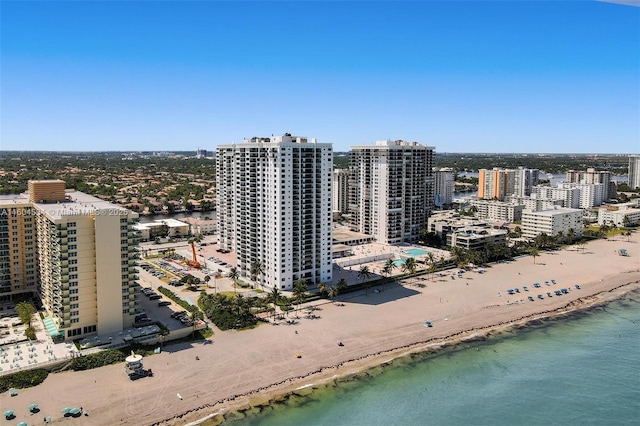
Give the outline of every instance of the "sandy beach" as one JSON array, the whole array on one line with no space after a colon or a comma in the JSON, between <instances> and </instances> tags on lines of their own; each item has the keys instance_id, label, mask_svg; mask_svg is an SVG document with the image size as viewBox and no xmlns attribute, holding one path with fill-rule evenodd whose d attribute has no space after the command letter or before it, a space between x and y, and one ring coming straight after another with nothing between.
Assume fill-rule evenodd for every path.
<instances>
[{"instance_id":1,"label":"sandy beach","mask_svg":"<svg viewBox=\"0 0 640 426\"><path fill-rule=\"evenodd\" d=\"M465 272L462 278L451 279L450 274L423 280L414 278L399 284L386 285L384 291L348 294L338 298L338 303L314 302L316 319L305 318L307 309L303 309L296 324L262 325L253 330L217 332L209 341L166 346L161 354L145 358L145 367L153 369L154 376L132 382L125 377L123 364L87 371L52 374L38 387L20 390L18 396L10 397L7 392L0 396L2 410L14 409L17 417L7 425L25 421L30 425L43 423L44 416L51 416L53 423L72 423L76 425L145 425L156 424L177 425L190 423L214 414L259 404L302 387L321 383L354 373L404 355L496 333L507 328L525 326L528 322L581 310L618 298L640 286L640 235L636 232L628 242L626 237L590 242L584 250L571 247L553 253L543 253L535 259L528 257L486 268L486 273ZM72 419L63 418L60 408L82 406L90 415ZM26 406L36 402L42 411L30 417ZM567 295L555 296L552 292L561 288L571 289ZM508 296L506 289L519 287L520 293ZM618 256L618 248L626 248L631 256ZM535 282L542 284L538 290L532 286ZM431 321L433 327L425 327L425 321Z\"/></svg>"}]
</instances>

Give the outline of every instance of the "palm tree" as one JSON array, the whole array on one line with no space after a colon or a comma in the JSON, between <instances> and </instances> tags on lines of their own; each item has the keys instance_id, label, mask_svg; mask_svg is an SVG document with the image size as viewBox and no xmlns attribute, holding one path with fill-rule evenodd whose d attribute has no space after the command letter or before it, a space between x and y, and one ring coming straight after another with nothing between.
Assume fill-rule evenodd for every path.
<instances>
[{"instance_id":1,"label":"palm tree","mask_svg":"<svg viewBox=\"0 0 640 426\"><path fill-rule=\"evenodd\" d=\"M392 273L393 269L395 269L397 266L392 258L390 258L385 261L384 266L382 270L382 273L387 276L387 280L389 278ZM384 290L384 280L383 282L383 292Z\"/></svg>"},{"instance_id":2,"label":"palm tree","mask_svg":"<svg viewBox=\"0 0 640 426\"><path fill-rule=\"evenodd\" d=\"M323 283L325 282L320 282L317 287L320 294L320 295L324 295L327 289L327 284Z\"/></svg>"},{"instance_id":3,"label":"palm tree","mask_svg":"<svg viewBox=\"0 0 640 426\"><path fill-rule=\"evenodd\" d=\"M416 265L415 260L413 257L408 257L410 258L405 259L402 268L404 272L409 274L411 275L415 273L416 269Z\"/></svg>"},{"instance_id":4,"label":"palm tree","mask_svg":"<svg viewBox=\"0 0 640 426\"><path fill-rule=\"evenodd\" d=\"M267 302L273 303L274 307L274 318L277 312L277 306L280 301L282 297L282 295L280 291L277 287L274 287L268 295L267 298Z\"/></svg>"},{"instance_id":5,"label":"palm tree","mask_svg":"<svg viewBox=\"0 0 640 426\"><path fill-rule=\"evenodd\" d=\"M335 286L331 286L329 289L328 293L328 297L333 300L334 298L338 296L339 292L339 289Z\"/></svg>"},{"instance_id":6,"label":"palm tree","mask_svg":"<svg viewBox=\"0 0 640 426\"><path fill-rule=\"evenodd\" d=\"M306 281L304 278L300 278L294 283L293 294L295 299L298 304L298 309L300 309L300 305L306 300L306 293L308 290L308 286Z\"/></svg>"},{"instance_id":7,"label":"palm tree","mask_svg":"<svg viewBox=\"0 0 640 426\"><path fill-rule=\"evenodd\" d=\"M256 260L251 263L250 272L253 281L255 281L257 276L262 276L264 272L262 263L260 260ZM265 286L261 280L260 284L263 288Z\"/></svg>"},{"instance_id":8,"label":"palm tree","mask_svg":"<svg viewBox=\"0 0 640 426\"><path fill-rule=\"evenodd\" d=\"M236 267L231 267L229 272L228 277L232 279L234 284L234 294L237 290L237 281L239 277L239 273Z\"/></svg>"},{"instance_id":9,"label":"palm tree","mask_svg":"<svg viewBox=\"0 0 640 426\"><path fill-rule=\"evenodd\" d=\"M575 238L575 230L572 228L570 228L567 232L566 239L567 237L567 242L568 244L572 244Z\"/></svg>"},{"instance_id":10,"label":"palm tree","mask_svg":"<svg viewBox=\"0 0 640 426\"><path fill-rule=\"evenodd\" d=\"M457 265L461 267L465 267L468 262L468 254L466 250L464 248L455 246L451 248L451 260Z\"/></svg>"},{"instance_id":11,"label":"palm tree","mask_svg":"<svg viewBox=\"0 0 640 426\"><path fill-rule=\"evenodd\" d=\"M383 270L386 269L389 271L385 273L390 275L392 272L397 266L393 258L390 258L385 261Z\"/></svg>"},{"instance_id":12,"label":"palm tree","mask_svg":"<svg viewBox=\"0 0 640 426\"><path fill-rule=\"evenodd\" d=\"M209 281L210 283L211 277L209 275L205 275L204 278L204 280L207 286L208 286Z\"/></svg>"},{"instance_id":13,"label":"palm tree","mask_svg":"<svg viewBox=\"0 0 640 426\"><path fill-rule=\"evenodd\" d=\"M385 287L384 286L386 281L389 277L391 273L391 269L388 265L384 264L386 265L382 268L382 274L385 275L386 279L382 281L382 286L383 292Z\"/></svg>"},{"instance_id":14,"label":"palm tree","mask_svg":"<svg viewBox=\"0 0 640 426\"><path fill-rule=\"evenodd\" d=\"M341 292L347 289L348 289L348 285L345 279L343 278L342 278L338 281L337 285L337 289Z\"/></svg>"},{"instance_id":15,"label":"palm tree","mask_svg":"<svg viewBox=\"0 0 640 426\"><path fill-rule=\"evenodd\" d=\"M362 265L357 275L358 277L359 278L363 280L363 284L365 287L365 295L368 295L368 289L369 285L365 284L365 280L366 280L370 277L371 273L367 265Z\"/></svg>"},{"instance_id":16,"label":"palm tree","mask_svg":"<svg viewBox=\"0 0 640 426\"><path fill-rule=\"evenodd\" d=\"M534 263L535 265L535 260L539 255L539 250L535 248L534 248L530 250L529 253L533 258L534 259Z\"/></svg>"}]
</instances>

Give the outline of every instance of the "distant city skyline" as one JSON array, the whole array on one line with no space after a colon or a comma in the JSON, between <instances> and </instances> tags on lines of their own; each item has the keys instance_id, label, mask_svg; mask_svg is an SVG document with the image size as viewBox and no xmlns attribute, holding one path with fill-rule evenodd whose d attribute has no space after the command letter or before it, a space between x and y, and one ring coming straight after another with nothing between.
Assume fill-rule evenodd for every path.
<instances>
[{"instance_id":1,"label":"distant city skyline","mask_svg":"<svg viewBox=\"0 0 640 426\"><path fill-rule=\"evenodd\" d=\"M634 153L640 150L640 8L609 2L554 1L542 2L209 2L3 2L0 18L0 150L85 151L195 151L198 147L212 151L219 145L240 142L245 138L290 133L333 144L335 152L385 139L414 141L435 147L437 152L608 153Z\"/></svg>"}]
</instances>

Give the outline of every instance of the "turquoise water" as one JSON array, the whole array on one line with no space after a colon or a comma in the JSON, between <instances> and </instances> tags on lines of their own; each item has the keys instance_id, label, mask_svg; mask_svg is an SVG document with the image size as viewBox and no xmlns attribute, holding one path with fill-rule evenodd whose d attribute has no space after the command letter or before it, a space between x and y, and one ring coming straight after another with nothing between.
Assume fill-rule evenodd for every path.
<instances>
[{"instance_id":1,"label":"turquoise water","mask_svg":"<svg viewBox=\"0 0 640 426\"><path fill-rule=\"evenodd\" d=\"M429 252L424 250L418 249L409 249L411 250L407 250L406 253L412 256L418 256L423 255L428 253Z\"/></svg>"},{"instance_id":2,"label":"turquoise water","mask_svg":"<svg viewBox=\"0 0 640 426\"><path fill-rule=\"evenodd\" d=\"M400 268L403 266L404 266L405 262L404 260L394 260L393 264L397 267ZM383 262L382 265L385 265L385 262Z\"/></svg>"},{"instance_id":3,"label":"turquoise water","mask_svg":"<svg viewBox=\"0 0 640 426\"><path fill-rule=\"evenodd\" d=\"M379 367L348 383L342 383L335 387L315 391L309 396L291 398L288 404L273 404L258 415L252 415L231 423L235 425L426 425L637 425L640 418L640 301L625 299L578 318L556 321L536 329L434 356L422 355L409 359L395 361L391 367Z\"/></svg>"}]
</instances>

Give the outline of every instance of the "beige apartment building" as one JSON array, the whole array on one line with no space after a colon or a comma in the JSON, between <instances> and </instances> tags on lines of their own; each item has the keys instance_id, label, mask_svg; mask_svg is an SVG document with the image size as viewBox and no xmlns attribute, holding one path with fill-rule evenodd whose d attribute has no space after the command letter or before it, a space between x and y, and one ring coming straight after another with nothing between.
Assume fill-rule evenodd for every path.
<instances>
[{"instance_id":1,"label":"beige apartment building","mask_svg":"<svg viewBox=\"0 0 640 426\"><path fill-rule=\"evenodd\" d=\"M135 285L137 278L135 264L138 236L133 227L139 217L136 213L78 191L65 190L63 180L29 181L28 193L0 199L0 269L2 273L0 298L9 300L18 293L38 292L45 309L57 328L57 338L74 339L87 336L115 334L132 325L135 314Z\"/></svg>"}]
</instances>

